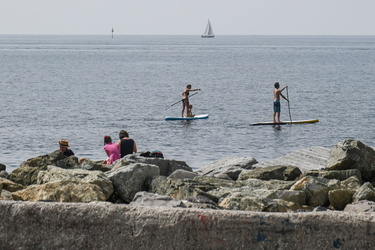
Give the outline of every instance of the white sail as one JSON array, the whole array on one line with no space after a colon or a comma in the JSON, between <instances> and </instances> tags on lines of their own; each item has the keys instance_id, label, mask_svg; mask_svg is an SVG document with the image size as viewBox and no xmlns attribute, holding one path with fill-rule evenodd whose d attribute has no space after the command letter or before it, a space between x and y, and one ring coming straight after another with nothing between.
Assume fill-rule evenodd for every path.
<instances>
[{"instance_id":1,"label":"white sail","mask_svg":"<svg viewBox=\"0 0 375 250\"><path fill-rule=\"evenodd\" d=\"M203 35L200 37L205 38L212 38L214 37L214 33L211 25L210 20L208 20L207 26L205 31Z\"/></svg>"}]
</instances>

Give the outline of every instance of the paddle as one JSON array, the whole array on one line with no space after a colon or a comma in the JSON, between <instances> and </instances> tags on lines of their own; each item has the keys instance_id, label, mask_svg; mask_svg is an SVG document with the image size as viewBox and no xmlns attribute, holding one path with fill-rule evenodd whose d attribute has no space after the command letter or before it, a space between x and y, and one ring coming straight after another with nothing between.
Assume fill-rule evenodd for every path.
<instances>
[{"instance_id":1,"label":"paddle","mask_svg":"<svg viewBox=\"0 0 375 250\"><path fill-rule=\"evenodd\" d=\"M291 123L289 124L292 124L292 120L291 115L290 106L289 102L290 104L288 92L288 88L286 88L287 93L288 105L289 113L290 121Z\"/></svg>"},{"instance_id":2,"label":"paddle","mask_svg":"<svg viewBox=\"0 0 375 250\"><path fill-rule=\"evenodd\" d=\"M166 110L167 110L173 106L183 101L181 100L183 99L179 100L179 101L174 103L165 109ZM193 93L189 98L190 98L195 95L199 93L197 92Z\"/></svg>"}]
</instances>

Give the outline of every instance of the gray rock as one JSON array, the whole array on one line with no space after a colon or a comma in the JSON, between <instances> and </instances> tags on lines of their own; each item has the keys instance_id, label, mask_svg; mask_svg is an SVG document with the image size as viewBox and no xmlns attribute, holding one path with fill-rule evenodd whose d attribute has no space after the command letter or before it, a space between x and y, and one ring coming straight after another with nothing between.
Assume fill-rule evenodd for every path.
<instances>
[{"instance_id":1,"label":"gray rock","mask_svg":"<svg viewBox=\"0 0 375 250\"><path fill-rule=\"evenodd\" d=\"M105 201L107 198L100 187L94 184L78 181L66 181L55 181L40 185L28 185L25 189L12 193L12 200L33 201L43 201L66 202L84 202L101 201Z\"/></svg>"},{"instance_id":2,"label":"gray rock","mask_svg":"<svg viewBox=\"0 0 375 250\"><path fill-rule=\"evenodd\" d=\"M192 168L187 165L185 161L179 161L171 159L158 158L148 157L143 157L136 154L132 154L134 155L129 155L125 156L122 160L125 161L141 163L155 165L159 167L160 171L160 175L164 176L168 176L172 174L175 170L181 169L192 172Z\"/></svg>"},{"instance_id":3,"label":"gray rock","mask_svg":"<svg viewBox=\"0 0 375 250\"><path fill-rule=\"evenodd\" d=\"M232 180L237 180L240 173L244 170L253 169L253 165L257 163L258 163L255 158L249 157L242 157L232 156L234 157L229 157L217 160L206 165L201 168L197 171L196 172L201 175L214 176L220 176L221 174L225 174L229 176Z\"/></svg>"},{"instance_id":4,"label":"gray rock","mask_svg":"<svg viewBox=\"0 0 375 250\"><path fill-rule=\"evenodd\" d=\"M345 207L344 212L347 212L355 214L368 212L371 213L375 212L375 203L374 201L362 200L351 204L349 204Z\"/></svg>"},{"instance_id":5,"label":"gray rock","mask_svg":"<svg viewBox=\"0 0 375 250\"><path fill-rule=\"evenodd\" d=\"M328 193L330 190L339 189L340 185L339 180L331 180L309 176L306 176L300 180L295 183L291 188L291 190L300 190L305 191L306 197L307 205L314 207L319 206L328 206L329 204Z\"/></svg>"},{"instance_id":6,"label":"gray rock","mask_svg":"<svg viewBox=\"0 0 375 250\"><path fill-rule=\"evenodd\" d=\"M63 156L59 149L49 154L44 155L29 159L23 162L20 167L12 171L13 172L9 175L9 179L17 183L21 184L25 186L35 184L37 183L37 176L39 172L46 169L50 165L56 166L62 168L69 169L78 168L78 158L74 156L67 157Z\"/></svg>"},{"instance_id":7,"label":"gray rock","mask_svg":"<svg viewBox=\"0 0 375 250\"><path fill-rule=\"evenodd\" d=\"M281 165L288 166L293 166L298 168L304 173L311 170L318 170L326 167L329 158L329 154L330 150L326 148L322 147L313 147L309 148L295 151L287 155L268 161L259 163L254 165L255 168L262 167Z\"/></svg>"},{"instance_id":8,"label":"gray rock","mask_svg":"<svg viewBox=\"0 0 375 250\"><path fill-rule=\"evenodd\" d=\"M357 169L361 171L363 180L366 181L373 181L375 177L375 150L372 148L365 145L361 142L357 140L344 140L333 147L330 153L330 157L327 165L327 169L332 170L336 170Z\"/></svg>"},{"instance_id":9,"label":"gray rock","mask_svg":"<svg viewBox=\"0 0 375 250\"><path fill-rule=\"evenodd\" d=\"M147 191L149 187L146 187L146 179L154 177L160 175L160 170L158 166L150 164L136 163L131 164L121 167L117 167L105 173L110 179L112 182L116 191L124 201L128 202L132 201L136 193L140 191Z\"/></svg>"},{"instance_id":10,"label":"gray rock","mask_svg":"<svg viewBox=\"0 0 375 250\"><path fill-rule=\"evenodd\" d=\"M240 181L236 181L239 183L244 186L249 186L254 188L255 189L266 189L283 190L287 190L291 188L296 182L297 181L293 181L273 180L263 180L251 178L249 179L244 180Z\"/></svg>"},{"instance_id":11,"label":"gray rock","mask_svg":"<svg viewBox=\"0 0 375 250\"><path fill-rule=\"evenodd\" d=\"M241 197L243 198L248 197L253 198L257 200L282 200L295 203L302 205L306 204L306 195L304 191L296 190L281 190L259 189L254 189L247 186L243 186L243 187L231 189L229 193L222 197L226 199L237 197Z\"/></svg>"},{"instance_id":12,"label":"gray rock","mask_svg":"<svg viewBox=\"0 0 375 250\"><path fill-rule=\"evenodd\" d=\"M254 178L264 180L270 180L272 179L289 181L294 180L296 180L302 173L297 167L289 166L266 166L268 167L258 168L242 172L239 177L239 180L245 180L250 178Z\"/></svg>"},{"instance_id":13,"label":"gray rock","mask_svg":"<svg viewBox=\"0 0 375 250\"><path fill-rule=\"evenodd\" d=\"M12 193L10 191L3 189L4 190L0 191L0 200L12 200Z\"/></svg>"},{"instance_id":14,"label":"gray rock","mask_svg":"<svg viewBox=\"0 0 375 250\"><path fill-rule=\"evenodd\" d=\"M371 183L367 182L366 182L357 190L353 196L353 202L358 202L362 200L364 200L375 201L375 190Z\"/></svg>"},{"instance_id":15,"label":"gray rock","mask_svg":"<svg viewBox=\"0 0 375 250\"><path fill-rule=\"evenodd\" d=\"M21 190L25 187L21 185L13 182L10 180L3 178L0 177L0 185L2 185L3 189L8 190L6 191L14 192L20 190Z\"/></svg>"},{"instance_id":16,"label":"gray rock","mask_svg":"<svg viewBox=\"0 0 375 250\"><path fill-rule=\"evenodd\" d=\"M332 179L336 179L342 181L354 176L358 178L358 180L362 181L362 176L361 172L357 169L349 169L347 170L315 170L309 171L305 173L305 176L313 176L321 178Z\"/></svg>"},{"instance_id":17,"label":"gray rock","mask_svg":"<svg viewBox=\"0 0 375 250\"><path fill-rule=\"evenodd\" d=\"M92 171L80 169L65 169L53 166L47 166L47 170L40 171L37 177L37 184L39 185L51 182L60 181L67 181L82 182L91 184L96 185L101 189L105 197L104 200L106 200L111 196L114 191L112 182L103 172L99 171Z\"/></svg>"},{"instance_id":18,"label":"gray rock","mask_svg":"<svg viewBox=\"0 0 375 250\"><path fill-rule=\"evenodd\" d=\"M330 190L328 193L328 197L330 204L331 207L336 210L343 210L346 206L346 205L351 203L353 199L353 195L355 192L356 191L345 189L337 189L333 190Z\"/></svg>"},{"instance_id":19,"label":"gray rock","mask_svg":"<svg viewBox=\"0 0 375 250\"><path fill-rule=\"evenodd\" d=\"M208 198L216 203L221 197L221 191L215 192L216 189L224 190L225 189L230 190L231 188L243 186L241 184L236 182L232 180L228 180L216 178L208 176L198 176L193 179L177 179L177 180L160 176L159 176L152 179L150 186L150 192L157 193L163 195L167 195L177 199L183 200L187 200L191 197L196 197L200 196Z\"/></svg>"},{"instance_id":20,"label":"gray rock","mask_svg":"<svg viewBox=\"0 0 375 250\"><path fill-rule=\"evenodd\" d=\"M83 169L93 171L100 171L105 172L111 170L111 166L110 166L103 164L102 165L102 161L93 161L88 159L84 159L79 165L78 167L79 169Z\"/></svg>"},{"instance_id":21,"label":"gray rock","mask_svg":"<svg viewBox=\"0 0 375 250\"><path fill-rule=\"evenodd\" d=\"M302 206L299 206L291 202L287 202L282 200L266 199L260 199L252 197L228 197L219 202L219 207L229 210L243 210L248 211L271 212L284 212L293 211L298 209L302 209Z\"/></svg>"},{"instance_id":22,"label":"gray rock","mask_svg":"<svg viewBox=\"0 0 375 250\"><path fill-rule=\"evenodd\" d=\"M176 207L185 207L184 203L180 200L174 199L169 196L165 195L160 195L152 193L144 192L145 191L136 193L133 200L129 205L138 206L147 206L158 207L156 206L169 207L171 208Z\"/></svg>"},{"instance_id":23,"label":"gray rock","mask_svg":"<svg viewBox=\"0 0 375 250\"><path fill-rule=\"evenodd\" d=\"M345 180L340 182L340 188L342 189L346 189L355 191L361 187L363 183L355 176L352 176Z\"/></svg>"},{"instance_id":24,"label":"gray rock","mask_svg":"<svg viewBox=\"0 0 375 250\"><path fill-rule=\"evenodd\" d=\"M9 178L9 174L4 170L2 171L0 171L0 177L3 178Z\"/></svg>"},{"instance_id":25,"label":"gray rock","mask_svg":"<svg viewBox=\"0 0 375 250\"><path fill-rule=\"evenodd\" d=\"M179 169L175 171L169 176L169 178L176 179L191 179L195 178L198 174L193 172L184 170L183 169Z\"/></svg>"}]
</instances>

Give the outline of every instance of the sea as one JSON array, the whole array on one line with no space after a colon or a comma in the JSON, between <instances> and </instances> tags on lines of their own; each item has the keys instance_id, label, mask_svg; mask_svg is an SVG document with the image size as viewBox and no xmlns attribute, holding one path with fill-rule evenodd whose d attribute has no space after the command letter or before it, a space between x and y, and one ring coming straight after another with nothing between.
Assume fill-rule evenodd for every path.
<instances>
[{"instance_id":1,"label":"sea","mask_svg":"<svg viewBox=\"0 0 375 250\"><path fill-rule=\"evenodd\" d=\"M203 39L198 36L173 36L107 35L0 35L0 163L5 164L9 173L27 159L50 153L59 148L59 139L68 139L76 156L93 160L104 160L106 156L103 146L103 139L106 134L117 142L119 130L126 130L137 143L138 151L161 151L165 158L184 161L195 170L213 161L230 156L253 157L259 162L277 158L297 150L317 146L331 148L344 139L357 139L370 146L375 147L375 96L373 91L375 78L375 36L217 36L212 39ZM273 91L275 81L289 88L282 93L291 101L281 100L281 120L296 120L319 119L319 123L281 126L251 126L252 123L273 121ZM188 83L202 91L190 98L194 114L209 114L209 119L189 121L165 121L164 116L181 116L181 94Z\"/></svg>"}]
</instances>

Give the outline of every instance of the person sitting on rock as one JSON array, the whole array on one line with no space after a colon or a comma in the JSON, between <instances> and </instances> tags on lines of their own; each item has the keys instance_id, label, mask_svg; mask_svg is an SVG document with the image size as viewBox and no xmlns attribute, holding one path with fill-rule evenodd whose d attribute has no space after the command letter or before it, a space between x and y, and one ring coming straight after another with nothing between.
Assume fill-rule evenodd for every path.
<instances>
[{"instance_id":1,"label":"person sitting on rock","mask_svg":"<svg viewBox=\"0 0 375 250\"><path fill-rule=\"evenodd\" d=\"M70 149L69 148L70 146L68 140L64 139L61 139L59 142L60 147L60 151L64 156L68 157L74 155L74 152Z\"/></svg>"},{"instance_id":2,"label":"person sitting on rock","mask_svg":"<svg viewBox=\"0 0 375 250\"><path fill-rule=\"evenodd\" d=\"M133 139L129 138L129 137L128 133L124 130L121 130L119 133L119 139L120 139L117 144L120 151L121 158L129 154L137 153L137 148L136 143Z\"/></svg>"},{"instance_id":3,"label":"person sitting on rock","mask_svg":"<svg viewBox=\"0 0 375 250\"><path fill-rule=\"evenodd\" d=\"M107 165L110 165L117 160L120 159L120 155L119 148L117 144L112 142L112 140L110 136L104 136L104 149L108 157L103 163Z\"/></svg>"}]
</instances>

